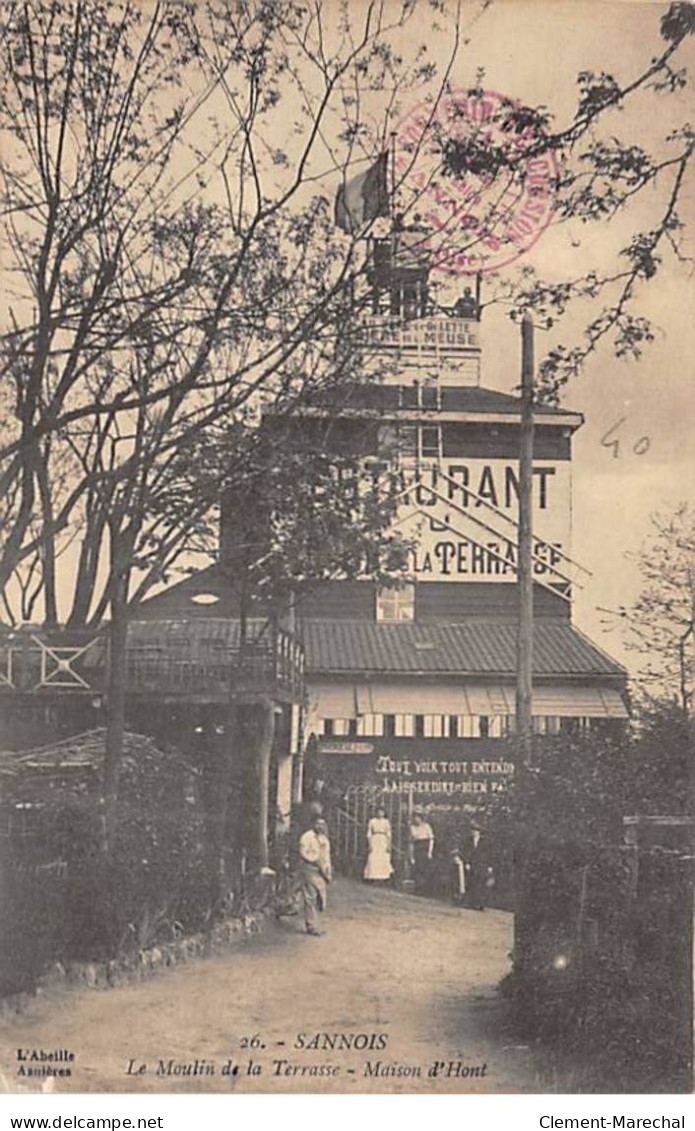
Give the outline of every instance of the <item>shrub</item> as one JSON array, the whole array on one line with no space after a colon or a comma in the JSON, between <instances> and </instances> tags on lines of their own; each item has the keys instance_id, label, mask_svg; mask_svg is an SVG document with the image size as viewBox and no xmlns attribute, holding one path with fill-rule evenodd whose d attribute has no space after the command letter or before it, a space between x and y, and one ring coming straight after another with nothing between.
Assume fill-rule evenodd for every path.
<instances>
[{"instance_id":1,"label":"shrub","mask_svg":"<svg viewBox=\"0 0 695 1131\"><path fill-rule=\"evenodd\" d=\"M102 800L99 787L104 753L104 731L96 731L36 752L17 755L13 783L4 800L6 810L39 815L32 836L13 837L10 830L3 881L6 912L0 946L0 981L4 993L27 987L51 961L103 959L138 950L199 928L209 911L204 824L196 772L176 750L160 751L149 738L127 734L121 776L116 839L107 857L103 850Z\"/></svg>"}]
</instances>

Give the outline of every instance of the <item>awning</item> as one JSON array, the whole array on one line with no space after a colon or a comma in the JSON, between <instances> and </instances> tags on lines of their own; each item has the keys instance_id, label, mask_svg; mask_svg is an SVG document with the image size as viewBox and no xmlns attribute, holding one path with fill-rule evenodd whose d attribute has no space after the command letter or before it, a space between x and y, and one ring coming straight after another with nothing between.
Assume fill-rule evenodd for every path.
<instances>
[{"instance_id":1,"label":"awning","mask_svg":"<svg viewBox=\"0 0 695 1131\"><path fill-rule=\"evenodd\" d=\"M421 682L410 686L381 684L367 685L371 707L363 713L398 715L403 714L432 715L465 714L469 713L462 685L430 684Z\"/></svg>"},{"instance_id":2,"label":"awning","mask_svg":"<svg viewBox=\"0 0 695 1131\"><path fill-rule=\"evenodd\" d=\"M618 690L611 689L569 686L541 687L533 692L532 712L534 716L584 717L596 718L628 718L628 712Z\"/></svg>"},{"instance_id":3,"label":"awning","mask_svg":"<svg viewBox=\"0 0 695 1131\"><path fill-rule=\"evenodd\" d=\"M310 706L318 718L351 719L357 716L357 709L355 687L353 683L342 683L313 684L309 690Z\"/></svg>"},{"instance_id":4,"label":"awning","mask_svg":"<svg viewBox=\"0 0 695 1131\"><path fill-rule=\"evenodd\" d=\"M419 681L408 684L366 683L336 683L314 684L310 689L311 706L317 718L349 719L367 715L510 716L515 714L516 691L514 684L432 683ZM533 692L532 712L534 716L609 718L627 718L628 713L619 692L612 689L566 685L537 687Z\"/></svg>"},{"instance_id":5,"label":"awning","mask_svg":"<svg viewBox=\"0 0 695 1131\"><path fill-rule=\"evenodd\" d=\"M362 716L377 713L390 713L374 706L374 693L375 689L369 685L357 685L355 689L356 697L357 714Z\"/></svg>"},{"instance_id":6,"label":"awning","mask_svg":"<svg viewBox=\"0 0 695 1131\"><path fill-rule=\"evenodd\" d=\"M460 713L473 716L482 716L511 715L515 713L515 690L513 686L493 685L481 685L469 684L464 686L463 691L468 708Z\"/></svg>"}]
</instances>

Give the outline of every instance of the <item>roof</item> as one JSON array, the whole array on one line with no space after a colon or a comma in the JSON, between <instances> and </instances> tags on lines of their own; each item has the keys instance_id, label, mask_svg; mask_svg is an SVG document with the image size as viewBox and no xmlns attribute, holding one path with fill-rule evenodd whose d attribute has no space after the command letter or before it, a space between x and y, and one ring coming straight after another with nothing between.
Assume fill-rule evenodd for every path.
<instances>
[{"instance_id":1,"label":"roof","mask_svg":"<svg viewBox=\"0 0 695 1131\"><path fill-rule=\"evenodd\" d=\"M130 621L128 625L128 649L133 653L143 647L149 649L151 655L170 653L175 656L178 647L187 651L218 654L222 660L240 645L240 622L238 618L215 616L189 616L187 611L176 616L168 615ZM265 642L271 639L268 619L250 618L246 624L248 641L259 639Z\"/></svg>"},{"instance_id":2,"label":"roof","mask_svg":"<svg viewBox=\"0 0 695 1131\"><path fill-rule=\"evenodd\" d=\"M517 625L491 622L474 622L457 625L430 623L381 624L367 621L332 620L307 622L304 628L308 673L337 674L351 672L387 674L451 674L471 676L515 675ZM625 677L625 669L595 646L569 623L536 624L534 632L534 674L540 677Z\"/></svg>"},{"instance_id":3,"label":"roof","mask_svg":"<svg viewBox=\"0 0 695 1131\"><path fill-rule=\"evenodd\" d=\"M363 380L352 384L313 391L296 409L298 415L339 411L344 414L367 412L386 413L404 411L401 399L402 384L368 383ZM521 397L475 385L452 386L440 385L441 401L437 414L452 412L475 415L519 417L521 409ZM544 423L568 424L577 427L582 423L583 415L567 408L545 404L535 404L534 417ZM267 414L273 416L273 407L268 407ZM412 413L412 407L406 411Z\"/></svg>"},{"instance_id":4,"label":"roof","mask_svg":"<svg viewBox=\"0 0 695 1131\"><path fill-rule=\"evenodd\" d=\"M519 416L521 408L521 397L478 386L444 387L442 389L442 408L477 413L501 413ZM564 416L572 410L545 404L536 404L534 408L534 415L553 416Z\"/></svg>"},{"instance_id":5,"label":"roof","mask_svg":"<svg viewBox=\"0 0 695 1131\"><path fill-rule=\"evenodd\" d=\"M16 794L18 790L28 798L33 792L44 801L48 798L47 790L89 792L91 788L100 792L106 745L106 728L98 728L90 731L67 737L44 746L24 751L0 751L0 776L6 789ZM170 776L182 771L188 774L198 774L199 770L175 749L160 750L152 738L135 733L125 732L123 739L122 768L126 775L151 775L155 781L160 781L162 774Z\"/></svg>"}]
</instances>

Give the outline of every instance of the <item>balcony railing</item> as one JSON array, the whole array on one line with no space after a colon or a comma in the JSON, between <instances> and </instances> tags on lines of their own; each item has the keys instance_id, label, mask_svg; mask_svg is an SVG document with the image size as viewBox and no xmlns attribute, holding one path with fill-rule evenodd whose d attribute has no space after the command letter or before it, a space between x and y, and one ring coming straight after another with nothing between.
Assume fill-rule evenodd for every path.
<instances>
[{"instance_id":1,"label":"balcony railing","mask_svg":"<svg viewBox=\"0 0 695 1131\"><path fill-rule=\"evenodd\" d=\"M225 618L192 618L188 620L140 620L129 623L126 657L126 682L131 697L187 697L224 701L240 693L268 694L286 700L301 699L304 674L304 656L302 646L291 634L266 622L250 622L245 642L240 640L240 622ZM108 631L93 633L24 628L0 634L0 696L13 694L37 696L80 694L105 695L108 687L109 644Z\"/></svg>"}]
</instances>

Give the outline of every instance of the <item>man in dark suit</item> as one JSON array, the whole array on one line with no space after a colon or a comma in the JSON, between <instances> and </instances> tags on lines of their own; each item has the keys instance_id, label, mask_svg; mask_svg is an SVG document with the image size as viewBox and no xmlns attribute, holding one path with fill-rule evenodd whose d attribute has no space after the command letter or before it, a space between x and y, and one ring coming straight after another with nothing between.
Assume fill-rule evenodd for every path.
<instances>
[{"instance_id":1,"label":"man in dark suit","mask_svg":"<svg viewBox=\"0 0 695 1131\"><path fill-rule=\"evenodd\" d=\"M470 908L483 911L489 896L490 890L494 885L495 881L490 851L489 839L476 823L472 824L469 836L465 840L462 853L464 857L466 876L466 902Z\"/></svg>"}]
</instances>

